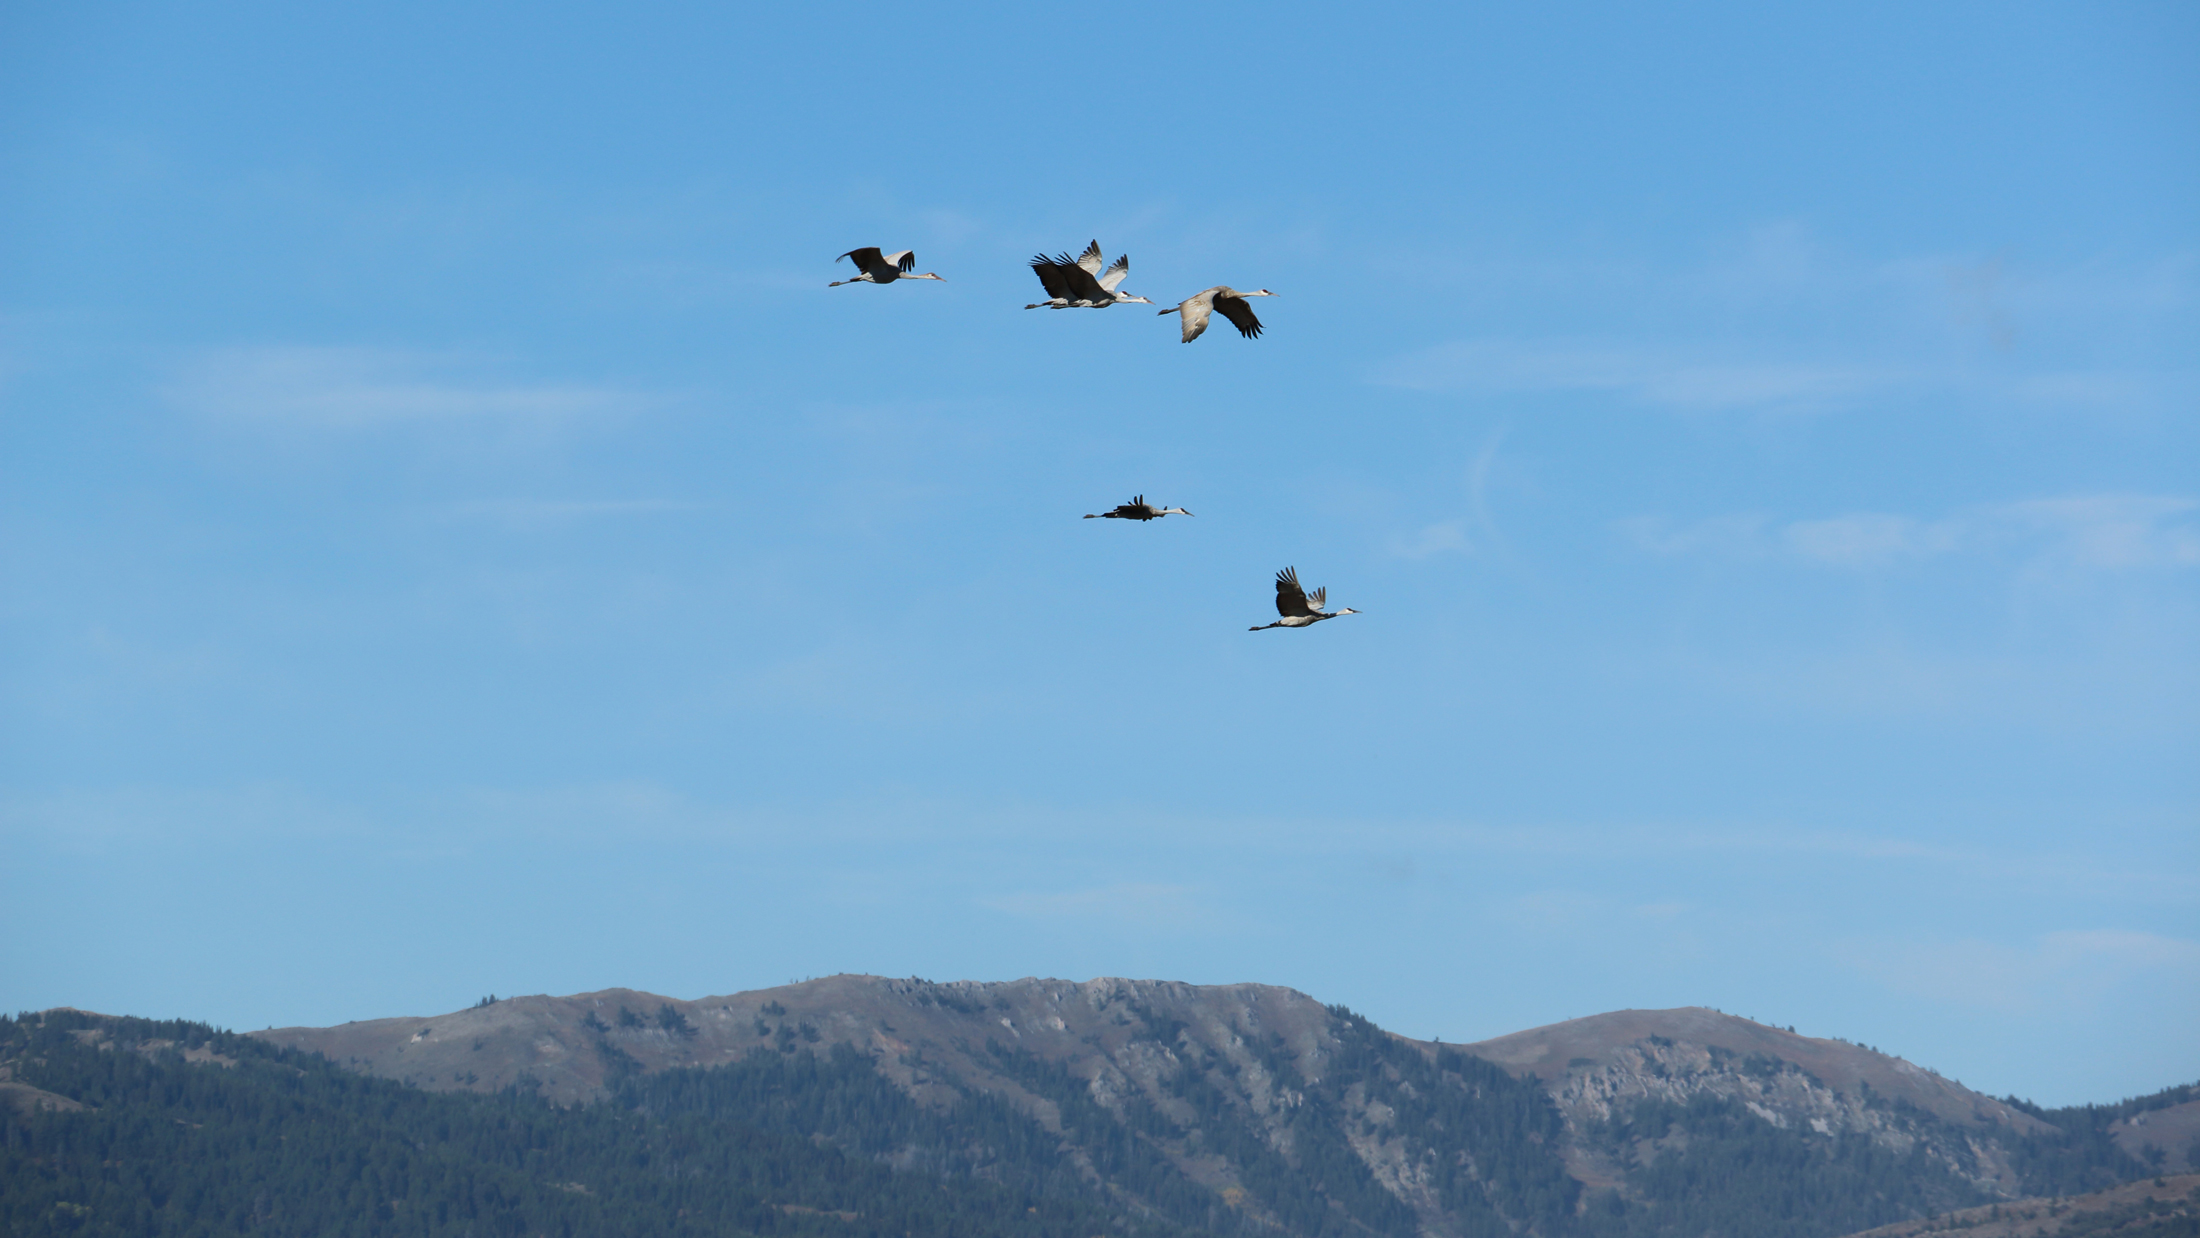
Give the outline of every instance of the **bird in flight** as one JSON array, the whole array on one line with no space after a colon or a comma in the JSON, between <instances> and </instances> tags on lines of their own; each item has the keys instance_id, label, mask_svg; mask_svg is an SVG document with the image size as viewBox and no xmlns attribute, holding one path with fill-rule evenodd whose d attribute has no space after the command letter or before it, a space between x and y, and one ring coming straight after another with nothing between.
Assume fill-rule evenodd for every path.
<instances>
[{"instance_id":1,"label":"bird in flight","mask_svg":"<svg viewBox=\"0 0 2200 1238\"><path fill-rule=\"evenodd\" d=\"M1167 508L1157 508L1147 503L1141 493L1128 503L1122 504L1107 512L1086 515L1084 519L1103 518L1134 520L1144 522L1173 514L1194 515L1181 507Z\"/></svg>"},{"instance_id":2,"label":"bird in flight","mask_svg":"<svg viewBox=\"0 0 2200 1238\"><path fill-rule=\"evenodd\" d=\"M1244 298L1276 295L1265 289L1241 292L1226 286L1217 286L1205 290L1169 309L1160 311L1161 315L1179 313L1182 325L1182 342L1188 344L1200 336L1207 328L1212 311L1220 311L1248 339L1259 337L1263 327Z\"/></svg>"},{"instance_id":3,"label":"bird in flight","mask_svg":"<svg viewBox=\"0 0 2200 1238\"><path fill-rule=\"evenodd\" d=\"M1276 575L1276 606L1281 618L1270 624L1252 626L1249 630L1256 631L1268 628L1305 628L1324 620L1358 612L1350 608L1343 608L1335 612L1325 612L1326 588L1318 588L1309 595L1300 585L1293 567L1286 567Z\"/></svg>"},{"instance_id":4,"label":"bird in flight","mask_svg":"<svg viewBox=\"0 0 2200 1238\"><path fill-rule=\"evenodd\" d=\"M886 284L902 279L942 280L942 276L932 273L912 274L915 263L913 251L903 251L884 255L879 247L865 247L850 251L834 260L849 259L859 272L849 279L834 281L827 286L833 287L860 282Z\"/></svg>"},{"instance_id":5,"label":"bird in flight","mask_svg":"<svg viewBox=\"0 0 2200 1238\"><path fill-rule=\"evenodd\" d=\"M1095 239L1079 258L1072 259L1065 253L1051 259L1041 254L1030 261L1049 299L1024 308L1103 308L1120 303L1154 304L1150 299L1119 291L1118 287L1128 273L1128 254L1120 256L1103 271L1104 253Z\"/></svg>"}]
</instances>

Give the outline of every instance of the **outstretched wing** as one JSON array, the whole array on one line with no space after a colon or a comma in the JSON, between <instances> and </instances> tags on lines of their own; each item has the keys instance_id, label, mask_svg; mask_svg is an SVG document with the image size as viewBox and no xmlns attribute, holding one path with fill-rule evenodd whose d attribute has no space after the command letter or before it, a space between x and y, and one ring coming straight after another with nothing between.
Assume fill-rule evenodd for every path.
<instances>
[{"instance_id":1,"label":"outstretched wing","mask_svg":"<svg viewBox=\"0 0 2200 1238\"><path fill-rule=\"evenodd\" d=\"M1217 296L1213 302L1214 308L1219 311L1233 323L1245 338L1256 338L1262 333L1262 327L1247 301L1239 297Z\"/></svg>"},{"instance_id":2,"label":"outstretched wing","mask_svg":"<svg viewBox=\"0 0 2200 1238\"><path fill-rule=\"evenodd\" d=\"M1326 587L1321 587L1314 590L1309 596L1310 609L1315 612L1320 612L1325 608L1326 600Z\"/></svg>"},{"instance_id":3,"label":"outstretched wing","mask_svg":"<svg viewBox=\"0 0 2200 1238\"><path fill-rule=\"evenodd\" d=\"M1077 269L1064 255L1059 261L1040 255L1031 260L1030 264L1050 298L1066 299L1072 296L1072 289L1065 271Z\"/></svg>"},{"instance_id":4,"label":"outstretched wing","mask_svg":"<svg viewBox=\"0 0 2200 1238\"><path fill-rule=\"evenodd\" d=\"M882 262L881 250L877 247L864 247L849 251L835 260L846 259L850 260L858 270L869 270Z\"/></svg>"},{"instance_id":5,"label":"outstretched wing","mask_svg":"<svg viewBox=\"0 0 2200 1238\"><path fill-rule=\"evenodd\" d=\"M1212 306L1212 294L1214 290L1208 289L1186 300L1178 306L1181 322L1181 342L1188 344L1200 336L1208 327Z\"/></svg>"},{"instance_id":6,"label":"outstretched wing","mask_svg":"<svg viewBox=\"0 0 2200 1238\"><path fill-rule=\"evenodd\" d=\"M1113 296L1096 281L1092 270L1087 269L1082 259L1073 263L1066 255L1061 255L1053 262L1068 288L1069 299L1101 303L1112 303ZM1097 269L1099 264L1096 258L1092 263L1092 268Z\"/></svg>"},{"instance_id":7,"label":"outstretched wing","mask_svg":"<svg viewBox=\"0 0 2200 1238\"><path fill-rule=\"evenodd\" d=\"M1095 239L1077 260L1077 264L1089 273L1096 276L1101 272L1104 260L1104 253Z\"/></svg>"},{"instance_id":8,"label":"outstretched wing","mask_svg":"<svg viewBox=\"0 0 2200 1238\"><path fill-rule=\"evenodd\" d=\"M1299 583L1294 567L1287 567L1276 575L1276 605L1279 615L1285 618L1308 616L1314 612L1307 605L1307 598Z\"/></svg>"},{"instance_id":9,"label":"outstretched wing","mask_svg":"<svg viewBox=\"0 0 2200 1238\"><path fill-rule=\"evenodd\" d=\"M901 272L906 273L913 271L915 265L913 251L904 250L890 255L884 255L883 261L896 265Z\"/></svg>"},{"instance_id":10,"label":"outstretched wing","mask_svg":"<svg viewBox=\"0 0 2200 1238\"><path fill-rule=\"evenodd\" d=\"M1121 256L1097 279L1100 287L1111 293L1117 288L1127 275L1128 265L1127 254Z\"/></svg>"}]
</instances>

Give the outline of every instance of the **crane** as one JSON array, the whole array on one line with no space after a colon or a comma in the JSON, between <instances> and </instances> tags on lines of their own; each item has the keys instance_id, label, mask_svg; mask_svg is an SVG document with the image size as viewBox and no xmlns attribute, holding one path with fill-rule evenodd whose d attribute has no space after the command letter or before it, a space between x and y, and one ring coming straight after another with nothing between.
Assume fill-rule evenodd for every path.
<instances>
[{"instance_id":1,"label":"crane","mask_svg":"<svg viewBox=\"0 0 2200 1238\"><path fill-rule=\"evenodd\" d=\"M849 279L834 281L827 286L833 287L860 282L886 284L903 279L943 280L941 276L933 273L912 274L915 263L913 251L902 251L892 254L882 254L880 247L861 247L840 256L834 260L849 259L859 272Z\"/></svg>"},{"instance_id":2,"label":"crane","mask_svg":"<svg viewBox=\"0 0 2200 1238\"><path fill-rule=\"evenodd\" d=\"M1147 503L1141 493L1128 503L1122 504L1107 512L1086 515L1084 519L1103 518L1134 520L1144 522L1173 514L1194 515L1181 507L1167 508L1157 508Z\"/></svg>"},{"instance_id":3,"label":"crane","mask_svg":"<svg viewBox=\"0 0 2200 1238\"><path fill-rule=\"evenodd\" d=\"M1271 628L1304 628L1342 615L1360 613L1350 608L1343 608L1335 612L1325 612L1326 587L1315 589L1310 596L1301 586L1292 567L1286 567L1276 575L1276 607L1281 618L1273 623L1251 627L1250 632Z\"/></svg>"},{"instance_id":4,"label":"crane","mask_svg":"<svg viewBox=\"0 0 2200 1238\"><path fill-rule=\"evenodd\" d=\"M1227 286L1216 286L1205 290L1169 309L1160 311L1161 315L1180 313L1182 325L1182 342L1188 344L1200 336L1207 328L1211 311L1219 311L1234 324L1245 338L1256 338L1261 334L1263 327L1244 298L1277 295L1266 289L1241 292Z\"/></svg>"},{"instance_id":5,"label":"crane","mask_svg":"<svg viewBox=\"0 0 2200 1238\"><path fill-rule=\"evenodd\" d=\"M1028 305L1024 308L1104 308L1121 303L1154 304L1150 299L1117 290L1128 271L1128 254L1120 256L1103 271L1104 253L1095 239L1078 258L1072 259L1065 253L1050 259L1042 254L1032 259L1030 264L1048 295L1048 300Z\"/></svg>"}]
</instances>

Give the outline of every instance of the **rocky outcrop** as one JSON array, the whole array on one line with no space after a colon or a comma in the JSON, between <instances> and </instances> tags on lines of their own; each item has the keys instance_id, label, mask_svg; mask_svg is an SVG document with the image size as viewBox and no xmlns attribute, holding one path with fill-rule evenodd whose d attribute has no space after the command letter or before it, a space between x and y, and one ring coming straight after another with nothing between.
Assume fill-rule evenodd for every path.
<instances>
[{"instance_id":1,"label":"rocky outcrop","mask_svg":"<svg viewBox=\"0 0 2200 1238\"><path fill-rule=\"evenodd\" d=\"M1600 1153L1593 1131L1624 1117L1643 1100L1685 1104L1699 1095L1734 1101L1776 1129L1804 1131L1827 1137L1856 1133L1901 1154L1918 1147L1945 1170L1989 1195L2015 1199L2023 1186L2001 1142L2003 1136L2052 1134L2047 1123L1905 1060L1842 1041L1817 1039L1701 1008L1662 1011L1621 1011L1553 1025L1469 1046L1470 1051L1544 1079L1573 1133L1577 1171L1584 1180L1618 1182L1631 1155Z\"/></svg>"}]
</instances>

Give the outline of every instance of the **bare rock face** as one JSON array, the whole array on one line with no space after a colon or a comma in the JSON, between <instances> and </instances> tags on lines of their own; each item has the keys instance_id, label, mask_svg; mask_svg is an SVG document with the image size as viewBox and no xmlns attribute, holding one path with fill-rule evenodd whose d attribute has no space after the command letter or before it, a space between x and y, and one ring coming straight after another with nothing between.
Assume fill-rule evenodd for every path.
<instances>
[{"instance_id":1,"label":"bare rock face","mask_svg":"<svg viewBox=\"0 0 2200 1238\"><path fill-rule=\"evenodd\" d=\"M1626 1167L1658 1149L1636 1146L1600 1152L1583 1133L1622 1118L1641 1100L1685 1105L1696 1096L1733 1101L1777 1129L1807 1130L1826 1138L1855 1133L1902 1154L1922 1145L1927 1156L1987 1194L2014 1199L2022 1188L1997 1136L2051 1134L2049 1124L1902 1059L1842 1041L1813 1038L1703 1008L1613 1012L1526 1031L1467 1046L1479 1056L1544 1079L1576 1137L1571 1166L1583 1181L1618 1182Z\"/></svg>"},{"instance_id":2,"label":"bare rock face","mask_svg":"<svg viewBox=\"0 0 2200 1238\"><path fill-rule=\"evenodd\" d=\"M1909 1104L1955 1124L2044 1130L2046 1125L2002 1103L1901 1059L1840 1040L1817 1039L1698 1006L1668 1010L1612 1012L1516 1033L1468 1046L1474 1053L1512 1068L1530 1071L1551 1084L1606 1068L1691 1063L1714 1057L1725 1063L1755 1058L1788 1063L1835 1092L1871 1091L1888 1101ZM1643 1083L1644 1094L1684 1095L1663 1084ZM1683 1072L1709 1082L1712 1076L1731 1072L1690 1067ZM1643 1050L1671 1048L1660 1041L1691 1048L1678 1054L1646 1054Z\"/></svg>"}]
</instances>

